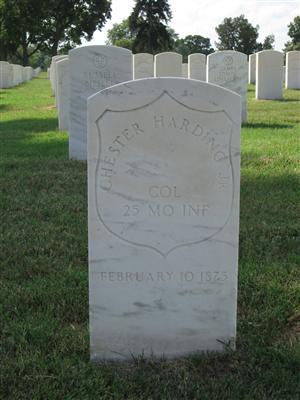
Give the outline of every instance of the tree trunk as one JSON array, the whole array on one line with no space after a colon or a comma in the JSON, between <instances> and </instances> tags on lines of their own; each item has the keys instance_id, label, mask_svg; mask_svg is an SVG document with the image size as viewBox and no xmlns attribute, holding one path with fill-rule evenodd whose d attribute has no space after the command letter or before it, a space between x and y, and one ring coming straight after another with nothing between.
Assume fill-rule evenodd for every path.
<instances>
[{"instance_id":1,"label":"tree trunk","mask_svg":"<svg viewBox=\"0 0 300 400\"><path fill-rule=\"evenodd\" d=\"M29 58L27 46L23 44L22 47L22 62L23 66L29 66Z\"/></svg>"}]
</instances>

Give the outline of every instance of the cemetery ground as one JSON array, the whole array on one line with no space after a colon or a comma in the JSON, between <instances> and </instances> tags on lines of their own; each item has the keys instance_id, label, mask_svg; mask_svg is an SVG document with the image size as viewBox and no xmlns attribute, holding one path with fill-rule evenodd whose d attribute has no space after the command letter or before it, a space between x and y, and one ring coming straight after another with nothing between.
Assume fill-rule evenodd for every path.
<instances>
[{"instance_id":1,"label":"cemetery ground","mask_svg":"<svg viewBox=\"0 0 300 400\"><path fill-rule=\"evenodd\" d=\"M86 163L68 160L68 135L57 130L57 117L49 81L43 72L38 78L14 88L0 91L2 98L0 104L1 187L0 214L1 221L0 314L0 399L161 399L199 399L203 400L226 399L273 400L300 399L300 274L299 189L300 149L299 131L300 109L300 91L284 91L284 101L255 101L254 86L249 86L249 118L242 130L242 148L238 320L237 348L235 352L227 349L224 354L196 355L185 359L170 361L145 360L142 355L129 363L96 365L89 362L87 228Z\"/></svg>"}]
</instances>

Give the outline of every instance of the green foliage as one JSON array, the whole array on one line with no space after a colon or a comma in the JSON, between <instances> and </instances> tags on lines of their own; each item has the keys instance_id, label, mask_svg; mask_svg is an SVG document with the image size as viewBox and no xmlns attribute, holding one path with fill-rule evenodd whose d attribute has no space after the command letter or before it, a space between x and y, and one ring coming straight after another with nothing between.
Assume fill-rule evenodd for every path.
<instances>
[{"instance_id":1,"label":"green foliage","mask_svg":"<svg viewBox=\"0 0 300 400\"><path fill-rule=\"evenodd\" d=\"M133 44L132 48L134 52L147 52L153 54L172 49L173 43L171 35L168 29L167 24L171 19L172 16L170 7L167 0L135 0L135 5L132 13L129 18L129 26L130 30L134 36Z\"/></svg>"},{"instance_id":2,"label":"green foliage","mask_svg":"<svg viewBox=\"0 0 300 400\"><path fill-rule=\"evenodd\" d=\"M175 41L174 50L183 56L183 62L187 62L188 58L188 55L195 53L202 53L207 55L213 52L214 50L211 46L210 39L199 35L189 35L182 39L178 39Z\"/></svg>"},{"instance_id":3,"label":"green foliage","mask_svg":"<svg viewBox=\"0 0 300 400\"><path fill-rule=\"evenodd\" d=\"M90 0L86 1L78 0L66 0L62 1L52 0L1 0L0 5L0 47L1 57L6 59L10 56L16 56L25 65L27 65L31 56L38 51L42 51L47 53L51 56L55 55L60 47L68 49L80 44L83 37L87 40L91 39L93 34L96 29L101 29L106 21L110 16L111 0Z\"/></svg>"},{"instance_id":4,"label":"green foliage","mask_svg":"<svg viewBox=\"0 0 300 400\"><path fill-rule=\"evenodd\" d=\"M296 50L300 50L300 16L296 16L293 21L288 26L288 34L292 40L285 43L285 45L284 51L286 52Z\"/></svg>"},{"instance_id":5,"label":"green foliage","mask_svg":"<svg viewBox=\"0 0 300 400\"><path fill-rule=\"evenodd\" d=\"M262 46L261 50L263 50L274 49L275 37L272 33L271 35L266 36L263 42L261 48Z\"/></svg>"},{"instance_id":6,"label":"green foliage","mask_svg":"<svg viewBox=\"0 0 300 400\"><path fill-rule=\"evenodd\" d=\"M89 360L88 317L88 292L86 163L68 160L68 134L57 130L57 115L48 81L43 73L38 78L11 89L0 90L0 146L1 150L0 167L0 222L0 398L4 400L95 400L191 400L298 400L300 391L299 373L300 369L300 305L299 158L299 117L300 91L284 90L284 101L255 101L253 85L249 87L249 122L243 126L241 138L241 179L240 242L237 345L237 351L220 354L197 355L179 360L144 360L142 356L130 363L94 365Z\"/></svg>"},{"instance_id":7,"label":"green foliage","mask_svg":"<svg viewBox=\"0 0 300 400\"><path fill-rule=\"evenodd\" d=\"M45 0L2 0L0 4L0 32L1 52L0 57L4 59L9 59L9 57L13 56L24 65L28 65L30 57L36 53L40 49L45 38L43 30L42 22L44 15L43 5Z\"/></svg>"},{"instance_id":8,"label":"green foliage","mask_svg":"<svg viewBox=\"0 0 300 400\"><path fill-rule=\"evenodd\" d=\"M136 35L134 35L131 31L129 27L129 18L125 19L120 23L116 23L112 25L114 26L107 32L107 39L106 43L107 45L111 45L123 47L132 50L133 48L133 43Z\"/></svg>"},{"instance_id":9,"label":"green foliage","mask_svg":"<svg viewBox=\"0 0 300 400\"><path fill-rule=\"evenodd\" d=\"M215 28L218 35L219 42L216 43L218 50L235 50L244 53L248 55L260 50L273 48L274 40L274 35L268 35L262 44L258 42L257 43L259 27L258 25L254 27L243 15L238 16L240 17L230 18L225 18L223 22Z\"/></svg>"}]
</instances>

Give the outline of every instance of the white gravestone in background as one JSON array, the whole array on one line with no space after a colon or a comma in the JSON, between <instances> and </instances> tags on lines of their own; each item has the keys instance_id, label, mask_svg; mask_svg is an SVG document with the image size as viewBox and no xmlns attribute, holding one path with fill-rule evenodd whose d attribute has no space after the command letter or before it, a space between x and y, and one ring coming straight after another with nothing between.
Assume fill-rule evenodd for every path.
<instances>
[{"instance_id":1,"label":"white gravestone in background","mask_svg":"<svg viewBox=\"0 0 300 400\"><path fill-rule=\"evenodd\" d=\"M272 50L263 50L263 51L256 53L256 99L282 99L283 95L283 53L278 51Z\"/></svg>"},{"instance_id":2,"label":"white gravestone in background","mask_svg":"<svg viewBox=\"0 0 300 400\"><path fill-rule=\"evenodd\" d=\"M285 84L286 72L286 66L283 66L283 84Z\"/></svg>"},{"instance_id":3,"label":"white gravestone in background","mask_svg":"<svg viewBox=\"0 0 300 400\"><path fill-rule=\"evenodd\" d=\"M286 53L286 75L285 84L287 89L300 89L300 51L291 51Z\"/></svg>"},{"instance_id":4,"label":"white gravestone in background","mask_svg":"<svg viewBox=\"0 0 300 400\"><path fill-rule=\"evenodd\" d=\"M245 54L235 51L228 50L224 51L218 51L207 56L207 81L221 86L231 90L239 94L242 98L242 120L244 123L247 119L247 95L248 73L248 66L247 57Z\"/></svg>"},{"instance_id":5,"label":"white gravestone in background","mask_svg":"<svg viewBox=\"0 0 300 400\"><path fill-rule=\"evenodd\" d=\"M251 54L249 57L249 68L248 83L251 84L255 84L256 70L256 54Z\"/></svg>"},{"instance_id":6,"label":"white gravestone in background","mask_svg":"<svg viewBox=\"0 0 300 400\"><path fill-rule=\"evenodd\" d=\"M188 78L188 64L186 63L182 63L182 77L184 78Z\"/></svg>"},{"instance_id":7,"label":"white gravestone in background","mask_svg":"<svg viewBox=\"0 0 300 400\"><path fill-rule=\"evenodd\" d=\"M26 77L26 81L28 81L32 79L33 75L33 71L32 67L28 66L25 67Z\"/></svg>"},{"instance_id":8,"label":"white gravestone in background","mask_svg":"<svg viewBox=\"0 0 300 400\"><path fill-rule=\"evenodd\" d=\"M13 66L7 62L4 61L0 61L0 88L9 88L13 86Z\"/></svg>"},{"instance_id":9,"label":"white gravestone in background","mask_svg":"<svg viewBox=\"0 0 300 400\"><path fill-rule=\"evenodd\" d=\"M52 59L50 67L50 77L51 87L54 95L56 95L56 61L58 61L68 57L67 55L55 55L57 56L53 56Z\"/></svg>"},{"instance_id":10,"label":"white gravestone in background","mask_svg":"<svg viewBox=\"0 0 300 400\"><path fill-rule=\"evenodd\" d=\"M180 54L173 52L163 52L155 55L154 60L154 77L182 77L182 57Z\"/></svg>"},{"instance_id":11,"label":"white gravestone in background","mask_svg":"<svg viewBox=\"0 0 300 400\"><path fill-rule=\"evenodd\" d=\"M55 105L58 106L57 101L58 80L57 71L57 63L62 60L67 59L68 59L68 55L60 55L62 56L58 56L54 57L53 62L53 84L55 99Z\"/></svg>"},{"instance_id":12,"label":"white gravestone in background","mask_svg":"<svg viewBox=\"0 0 300 400\"><path fill-rule=\"evenodd\" d=\"M87 98L101 90L118 83L132 80L133 76L132 71L132 55L131 51L120 47L110 46L85 46L69 51L69 58L70 82L70 108L69 131L69 155L70 159L86 160L87 156L87 151L86 147L87 139Z\"/></svg>"},{"instance_id":13,"label":"white gravestone in background","mask_svg":"<svg viewBox=\"0 0 300 400\"><path fill-rule=\"evenodd\" d=\"M134 55L133 56L133 79L138 79L152 77L154 76L154 59L152 54L144 53L139 53Z\"/></svg>"},{"instance_id":14,"label":"white gravestone in background","mask_svg":"<svg viewBox=\"0 0 300 400\"><path fill-rule=\"evenodd\" d=\"M199 81L177 78L150 78L117 85L88 98L88 185L89 245L89 288L91 355L92 360L111 359L129 359L137 355L174 357L201 351L223 351L227 344L234 348L236 325L239 207L241 99L239 95L218 86Z\"/></svg>"},{"instance_id":15,"label":"white gravestone in background","mask_svg":"<svg viewBox=\"0 0 300 400\"><path fill-rule=\"evenodd\" d=\"M188 56L188 78L206 81L206 55L199 53L195 53Z\"/></svg>"},{"instance_id":16,"label":"white gravestone in background","mask_svg":"<svg viewBox=\"0 0 300 400\"><path fill-rule=\"evenodd\" d=\"M69 92L70 87L69 74L69 62L68 58L66 58L61 60L56 63L57 87L57 104L58 110L59 130L67 131L69 124L69 103L70 99Z\"/></svg>"},{"instance_id":17,"label":"white gravestone in background","mask_svg":"<svg viewBox=\"0 0 300 400\"><path fill-rule=\"evenodd\" d=\"M26 82L27 80L27 74L26 67L23 67L22 72L22 82Z\"/></svg>"},{"instance_id":18,"label":"white gravestone in background","mask_svg":"<svg viewBox=\"0 0 300 400\"><path fill-rule=\"evenodd\" d=\"M16 86L21 82L22 78L21 72L19 68L20 66L16 64L12 64L13 72L13 86Z\"/></svg>"}]
</instances>

